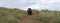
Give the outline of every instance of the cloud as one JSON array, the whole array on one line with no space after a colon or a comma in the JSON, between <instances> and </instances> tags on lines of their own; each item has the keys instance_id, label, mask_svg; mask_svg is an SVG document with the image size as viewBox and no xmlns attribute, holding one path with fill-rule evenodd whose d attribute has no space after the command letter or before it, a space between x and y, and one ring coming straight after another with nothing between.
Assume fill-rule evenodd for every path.
<instances>
[{"instance_id":1,"label":"cloud","mask_svg":"<svg viewBox=\"0 0 60 23\"><path fill-rule=\"evenodd\" d=\"M34 5L27 6L26 8L38 9L39 7L39 5L38 4L34 4Z\"/></svg>"},{"instance_id":2,"label":"cloud","mask_svg":"<svg viewBox=\"0 0 60 23\"><path fill-rule=\"evenodd\" d=\"M30 8L35 9L40 9L38 10L43 9L51 9L60 10L60 0L0 0L0 8L1 6L6 7L8 7L11 8L9 7L14 8L18 8L26 10L26 9L30 7Z\"/></svg>"},{"instance_id":3,"label":"cloud","mask_svg":"<svg viewBox=\"0 0 60 23\"><path fill-rule=\"evenodd\" d=\"M35 2L34 1L26 0L0 0L0 4L1 2L0 6L4 6L11 7L23 7L35 4Z\"/></svg>"}]
</instances>

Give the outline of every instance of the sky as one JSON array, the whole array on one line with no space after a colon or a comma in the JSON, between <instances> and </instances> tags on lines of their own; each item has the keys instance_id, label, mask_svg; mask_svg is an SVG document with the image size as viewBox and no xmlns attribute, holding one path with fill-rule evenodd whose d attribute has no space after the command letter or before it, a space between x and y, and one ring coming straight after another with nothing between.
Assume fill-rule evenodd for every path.
<instances>
[{"instance_id":1,"label":"sky","mask_svg":"<svg viewBox=\"0 0 60 23\"><path fill-rule=\"evenodd\" d=\"M13 8L17 8L21 9L26 10L29 8L40 10L43 9L56 10L60 10L60 0L0 0L0 7L4 7Z\"/></svg>"}]
</instances>

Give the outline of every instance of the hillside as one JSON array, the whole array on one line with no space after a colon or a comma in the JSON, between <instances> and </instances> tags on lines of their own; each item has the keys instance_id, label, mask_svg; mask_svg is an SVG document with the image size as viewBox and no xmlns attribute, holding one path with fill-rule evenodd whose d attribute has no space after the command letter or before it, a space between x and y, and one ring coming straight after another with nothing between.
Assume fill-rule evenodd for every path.
<instances>
[{"instance_id":1,"label":"hillside","mask_svg":"<svg viewBox=\"0 0 60 23\"><path fill-rule=\"evenodd\" d=\"M17 9L10 9L2 7L0 7L0 23L16 23L21 20L26 16L26 11L21 10Z\"/></svg>"},{"instance_id":2,"label":"hillside","mask_svg":"<svg viewBox=\"0 0 60 23\"><path fill-rule=\"evenodd\" d=\"M37 20L42 22L45 23L60 23L60 11L56 11L55 9L55 11L49 10L41 10L39 14L37 16Z\"/></svg>"},{"instance_id":3,"label":"hillside","mask_svg":"<svg viewBox=\"0 0 60 23\"><path fill-rule=\"evenodd\" d=\"M12 9L7 8L3 7L0 7L0 23L17 23L27 17L27 15L26 11L19 9L16 8ZM43 10L39 11L37 10L33 10L33 15L37 15L36 16L36 20L41 22L44 23L60 23L60 11L56 11L55 9L55 11L49 10ZM31 16L33 17L35 16ZM30 17L30 16L29 15L29 17ZM31 20L32 20L32 19L31 18Z\"/></svg>"}]
</instances>

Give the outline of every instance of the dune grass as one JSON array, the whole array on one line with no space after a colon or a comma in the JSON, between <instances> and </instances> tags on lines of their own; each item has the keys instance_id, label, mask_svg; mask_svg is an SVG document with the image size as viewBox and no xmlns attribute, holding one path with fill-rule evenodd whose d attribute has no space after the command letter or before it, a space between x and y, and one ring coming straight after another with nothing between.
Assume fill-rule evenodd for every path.
<instances>
[{"instance_id":1,"label":"dune grass","mask_svg":"<svg viewBox=\"0 0 60 23\"><path fill-rule=\"evenodd\" d=\"M44 11L40 11L39 15L37 15L37 19L38 21L42 21L44 23L60 23L60 11L54 11L46 10L42 10Z\"/></svg>"},{"instance_id":2,"label":"dune grass","mask_svg":"<svg viewBox=\"0 0 60 23\"><path fill-rule=\"evenodd\" d=\"M26 11L14 8L15 9L4 8L6 7L0 7L0 23L16 23L23 19L25 17L26 17L27 14ZM37 11L39 10L33 10L33 14L37 14L36 18L37 20L42 22L45 23L60 23L60 11L56 11L46 10ZM32 23L30 21L27 23Z\"/></svg>"},{"instance_id":3,"label":"dune grass","mask_svg":"<svg viewBox=\"0 0 60 23\"><path fill-rule=\"evenodd\" d=\"M29 19L27 22L28 23L32 23Z\"/></svg>"},{"instance_id":4,"label":"dune grass","mask_svg":"<svg viewBox=\"0 0 60 23\"><path fill-rule=\"evenodd\" d=\"M0 23L16 23L21 20L25 17L26 17L26 11L25 11L18 9L10 9L2 7L0 7Z\"/></svg>"}]
</instances>

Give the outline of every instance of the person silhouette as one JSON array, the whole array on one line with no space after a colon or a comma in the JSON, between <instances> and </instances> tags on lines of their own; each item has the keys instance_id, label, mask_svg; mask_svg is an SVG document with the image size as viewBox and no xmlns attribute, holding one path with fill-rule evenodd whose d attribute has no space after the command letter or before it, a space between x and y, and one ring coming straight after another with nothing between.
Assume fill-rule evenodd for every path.
<instances>
[{"instance_id":1,"label":"person silhouette","mask_svg":"<svg viewBox=\"0 0 60 23\"><path fill-rule=\"evenodd\" d=\"M27 13L28 11L28 15L32 15L32 9L30 8L28 8Z\"/></svg>"}]
</instances>

